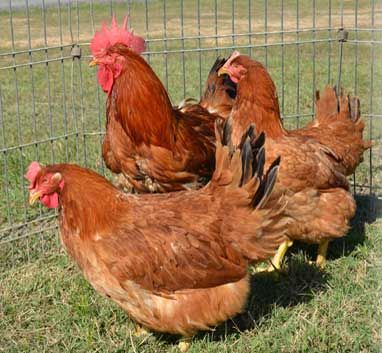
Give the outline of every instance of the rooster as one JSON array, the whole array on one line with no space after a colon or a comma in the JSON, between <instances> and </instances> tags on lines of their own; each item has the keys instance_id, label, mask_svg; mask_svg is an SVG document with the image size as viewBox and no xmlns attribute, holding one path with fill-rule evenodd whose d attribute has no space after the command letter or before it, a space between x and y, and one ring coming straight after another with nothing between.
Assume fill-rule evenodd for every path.
<instances>
[{"instance_id":1,"label":"rooster","mask_svg":"<svg viewBox=\"0 0 382 353\"><path fill-rule=\"evenodd\" d=\"M46 208L59 208L59 224L61 240L69 255L78 265L86 278L99 293L108 297L119 305L136 321L148 329L180 335L189 338L199 330L207 330L243 310L250 290L248 267L250 263L262 261L271 256L285 239L284 235L289 218L284 213L285 202L281 193L273 189L279 167L277 158L264 174L264 135L255 137L250 127L240 150L231 153L224 143L226 139L219 124L217 128L216 168L210 182L201 189L173 193L133 195L123 193L103 177L88 169L68 164L60 164L43 167L37 162L31 162L25 177L30 181L29 204L39 200Z\"/></svg>"},{"instance_id":2,"label":"rooster","mask_svg":"<svg viewBox=\"0 0 382 353\"><path fill-rule=\"evenodd\" d=\"M269 74L262 64L235 51L219 71L218 74L228 74L233 82L237 84L237 93L227 125L231 133L230 145L235 146L239 144L242 132L251 124L255 124L257 132L264 132L267 137L266 147L268 154L267 166L275 156L282 156L278 183L291 200L299 198L303 195L314 194L319 197L319 202L309 200L303 208L311 207L313 201L316 204L311 213L300 213L301 210L289 208L290 214L295 216L288 230L289 240L282 245L272 261L275 268L280 269L282 260L289 246L296 240L319 244L318 254L316 262L319 267L325 266L328 244L331 239L343 236L347 232L349 221L355 213L355 202L349 191L349 186L346 176L353 172L362 159L363 152L370 147L370 143L363 140L362 135L364 124L360 118L359 99L350 99L342 94L338 100L333 88L327 87L322 98L317 95L317 118L309 125L303 129L288 131L282 126L276 88Z\"/></svg>"},{"instance_id":3,"label":"rooster","mask_svg":"<svg viewBox=\"0 0 382 353\"><path fill-rule=\"evenodd\" d=\"M206 182L211 177L215 164L215 148L214 123L218 115L210 113L199 104L194 105L185 111L172 107L169 97L162 83L148 64L140 55L144 49L144 40L127 29L127 18L120 28L113 16L110 28L105 25L95 34L90 46L93 57L91 65L99 65L98 82L107 95L107 112L106 133L102 148L103 159L110 170L115 173L122 173L137 192L163 192L183 190Z\"/></svg>"}]
</instances>

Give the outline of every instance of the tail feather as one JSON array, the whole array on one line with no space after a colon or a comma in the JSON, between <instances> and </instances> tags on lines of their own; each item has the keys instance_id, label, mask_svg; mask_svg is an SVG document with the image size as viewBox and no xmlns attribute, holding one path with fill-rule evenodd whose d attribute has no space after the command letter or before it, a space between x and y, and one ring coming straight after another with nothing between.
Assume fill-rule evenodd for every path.
<instances>
[{"instance_id":1,"label":"tail feather","mask_svg":"<svg viewBox=\"0 0 382 353\"><path fill-rule=\"evenodd\" d=\"M273 189L276 182L280 163L280 157L273 161L264 175L264 167L266 159L265 148L265 135L262 133L256 137L254 124L250 126L242 138L242 142L238 148L234 150L230 149L229 143L230 139L227 135L227 125L229 125L229 121L222 122L220 119L215 126L217 142L216 161L216 169L212 179L219 184L227 185L228 183L235 187L244 187L248 184L254 185L258 184L252 195L250 204L253 208L258 209L262 207L267 201ZM224 146L223 139L228 143ZM240 174L240 180L236 177ZM229 178L226 174L230 174ZM253 182L257 179L257 183Z\"/></svg>"},{"instance_id":2,"label":"tail feather","mask_svg":"<svg viewBox=\"0 0 382 353\"><path fill-rule=\"evenodd\" d=\"M270 196L276 182L280 163L281 159L279 156L271 165L268 170L260 186L256 192L254 197L253 197L251 205L255 208L261 208L263 204L267 202Z\"/></svg>"},{"instance_id":3,"label":"tail feather","mask_svg":"<svg viewBox=\"0 0 382 353\"><path fill-rule=\"evenodd\" d=\"M352 97L345 95L342 89L338 97L335 88L327 86L322 96L317 91L316 96L316 116L314 121L309 125L301 130L303 134L312 137L318 141L330 151L330 155L334 157L337 171L345 175L349 175L353 173L358 165L362 162L364 151L371 147L371 142L363 139L363 133L365 124L361 117L360 100L356 97Z\"/></svg>"},{"instance_id":4,"label":"tail feather","mask_svg":"<svg viewBox=\"0 0 382 353\"><path fill-rule=\"evenodd\" d=\"M232 150L228 144L222 144L223 140L230 142L230 136L226 134L229 129L224 122L220 121L216 123L216 168L208 189L213 192L217 198L222 197L222 202L220 206L220 212L225 218L226 224L235 224L224 236L227 240L251 262L263 260L273 255L279 246L286 238L287 226L291 219L284 210L286 204L283 194L275 187L281 158L276 159L264 173L265 156L266 152L264 146L265 138L263 134L256 136L254 127L250 126L243 137L241 146Z\"/></svg>"}]
</instances>

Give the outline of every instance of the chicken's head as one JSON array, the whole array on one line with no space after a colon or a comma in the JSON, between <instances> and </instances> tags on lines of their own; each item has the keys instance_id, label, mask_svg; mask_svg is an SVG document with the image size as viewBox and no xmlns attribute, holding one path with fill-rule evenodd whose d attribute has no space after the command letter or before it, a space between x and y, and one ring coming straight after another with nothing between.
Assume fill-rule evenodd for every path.
<instances>
[{"instance_id":1,"label":"chicken's head","mask_svg":"<svg viewBox=\"0 0 382 353\"><path fill-rule=\"evenodd\" d=\"M109 94L111 93L114 82L115 79L121 74L125 60L126 60L124 56L118 53L118 50L114 50L116 45L123 45L137 54L141 54L145 48L145 44L144 39L136 35L127 29L127 17L125 17L122 27L119 27L114 15L109 29L104 22L101 29L102 30L96 32L91 42L90 47L93 58L89 65L90 66L99 65L98 76L98 81L104 91Z\"/></svg>"},{"instance_id":2,"label":"chicken's head","mask_svg":"<svg viewBox=\"0 0 382 353\"><path fill-rule=\"evenodd\" d=\"M218 76L221 76L223 74L228 74L230 78L234 83L238 83L243 76L247 73L247 69L245 63L245 61L246 57L241 55L238 51L234 51L224 65L220 68L218 72Z\"/></svg>"},{"instance_id":3,"label":"chicken's head","mask_svg":"<svg viewBox=\"0 0 382 353\"><path fill-rule=\"evenodd\" d=\"M61 174L57 172L56 173L50 172L45 168L44 168L37 162L32 162L29 166L25 178L30 181L29 190L29 202L31 206L37 199L40 199L41 203L45 206L49 208L57 208L59 204L58 200L58 196L60 192L64 186L64 181Z\"/></svg>"}]
</instances>

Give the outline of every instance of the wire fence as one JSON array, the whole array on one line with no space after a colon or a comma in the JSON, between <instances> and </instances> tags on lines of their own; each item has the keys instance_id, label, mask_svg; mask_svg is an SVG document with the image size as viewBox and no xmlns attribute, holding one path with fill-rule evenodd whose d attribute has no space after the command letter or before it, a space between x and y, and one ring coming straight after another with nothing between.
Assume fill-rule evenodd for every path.
<instances>
[{"instance_id":1,"label":"wire fence","mask_svg":"<svg viewBox=\"0 0 382 353\"><path fill-rule=\"evenodd\" d=\"M333 0L319 1L279 0L275 1L235 0L228 1L206 0L121 1L103 0L9 0L0 2L0 139L1 143L0 244L0 260L6 268L52 249L51 237L45 235L56 233L55 213L42 208L27 208L27 184L23 176L27 166L33 159L45 164L59 162L72 162L90 167L110 177L103 164L100 149L104 131L105 96L96 83L96 72L88 67L90 40L103 21L109 22L113 13L120 20L128 13L130 17L129 26L147 39L145 57L167 87L174 104L186 97L200 97L209 69L218 55L228 56L234 48L252 56L266 65L277 85L284 122L288 128L300 127L314 116L314 99L316 89L323 89L327 83L336 84L340 80L347 92L360 96L362 113L367 125L365 136L373 140L374 145L352 179L354 193L382 196L382 99L382 4L373 0L337 1ZM348 34L347 40L342 36Z\"/></svg>"}]
</instances>

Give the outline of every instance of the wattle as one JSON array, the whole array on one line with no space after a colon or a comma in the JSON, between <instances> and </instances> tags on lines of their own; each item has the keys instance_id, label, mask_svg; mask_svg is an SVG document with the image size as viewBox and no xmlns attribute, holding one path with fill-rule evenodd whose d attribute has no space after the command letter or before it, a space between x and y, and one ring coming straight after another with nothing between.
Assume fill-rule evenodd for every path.
<instances>
[{"instance_id":1,"label":"wattle","mask_svg":"<svg viewBox=\"0 0 382 353\"><path fill-rule=\"evenodd\" d=\"M59 204L58 194L57 193L53 193L48 195L43 195L40 199L43 205L49 208L57 208Z\"/></svg>"},{"instance_id":2,"label":"wattle","mask_svg":"<svg viewBox=\"0 0 382 353\"><path fill-rule=\"evenodd\" d=\"M100 65L99 68L97 75L98 79L98 81L104 91L108 94L110 94L113 86L114 80L114 76L113 72L108 66L104 65Z\"/></svg>"}]
</instances>

